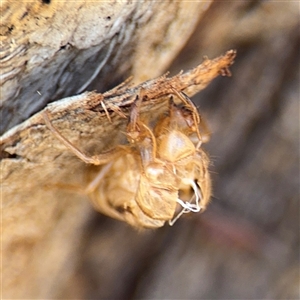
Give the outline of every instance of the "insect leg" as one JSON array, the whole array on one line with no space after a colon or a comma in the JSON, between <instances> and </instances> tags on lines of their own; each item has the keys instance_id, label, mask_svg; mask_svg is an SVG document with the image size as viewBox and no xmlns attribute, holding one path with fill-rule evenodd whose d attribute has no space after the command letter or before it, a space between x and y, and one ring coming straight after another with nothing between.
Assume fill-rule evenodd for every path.
<instances>
[{"instance_id":1,"label":"insect leg","mask_svg":"<svg viewBox=\"0 0 300 300\"><path fill-rule=\"evenodd\" d=\"M50 131L54 134L55 137L59 140L68 148L79 158L86 163L90 164L99 165L107 163L112 159L118 156L119 154L119 149L116 148L112 150L102 154L91 156L89 156L84 153L79 149L63 136L61 134L52 124L46 111L45 110L42 114L43 117L46 125Z\"/></svg>"},{"instance_id":2,"label":"insect leg","mask_svg":"<svg viewBox=\"0 0 300 300\"><path fill-rule=\"evenodd\" d=\"M141 89L138 96L137 97L133 103L132 103L130 115L130 121L127 128L127 131L131 133L131 132L135 132L139 130L140 116L140 107L143 100L144 94L144 89Z\"/></svg>"},{"instance_id":3,"label":"insect leg","mask_svg":"<svg viewBox=\"0 0 300 300\"><path fill-rule=\"evenodd\" d=\"M198 150L199 149L202 143L206 143L209 141L211 133L205 120L200 116L198 111L197 108L193 102L186 94L182 92L178 92L175 88L171 89L173 90L174 94L178 96L190 111L192 112L195 125L196 125L196 129L199 140L200 140L198 145L197 146ZM201 127L201 132L200 134L199 127Z\"/></svg>"},{"instance_id":4,"label":"insect leg","mask_svg":"<svg viewBox=\"0 0 300 300\"><path fill-rule=\"evenodd\" d=\"M142 160L144 166L151 161L155 159L156 155L157 145L155 137L152 131L145 123L140 120L140 109L141 103L144 97L145 91L144 89L141 89L140 94L133 103L131 110L129 123L127 127L127 137L130 143L136 146L140 153Z\"/></svg>"},{"instance_id":5,"label":"insect leg","mask_svg":"<svg viewBox=\"0 0 300 300\"><path fill-rule=\"evenodd\" d=\"M97 176L91 181L85 190L85 193L88 194L93 192L97 187L106 174L108 173L113 163L114 162L111 162L102 167L102 168L99 172Z\"/></svg>"}]
</instances>

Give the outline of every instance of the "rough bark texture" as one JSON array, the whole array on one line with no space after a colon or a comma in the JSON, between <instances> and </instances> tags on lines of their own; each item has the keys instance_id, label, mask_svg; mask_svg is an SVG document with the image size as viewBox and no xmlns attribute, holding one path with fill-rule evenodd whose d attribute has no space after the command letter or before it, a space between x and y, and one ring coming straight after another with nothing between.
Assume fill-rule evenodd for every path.
<instances>
[{"instance_id":1,"label":"rough bark texture","mask_svg":"<svg viewBox=\"0 0 300 300\"><path fill-rule=\"evenodd\" d=\"M167 66L182 47L192 32L201 14L208 7L209 2L184 3L173 1L88 1L81 0L73 1L13 1L7 0L1 2L1 11L3 15L0 34L2 45L0 54L1 60L1 106L2 116L0 133L25 120L31 115L44 107L49 102L79 93L87 89L91 90L96 88L100 91L105 91L116 84L120 78L133 75L136 83L161 75ZM193 18L188 17L195 14Z\"/></svg>"},{"instance_id":2,"label":"rough bark texture","mask_svg":"<svg viewBox=\"0 0 300 300\"><path fill-rule=\"evenodd\" d=\"M87 90L106 91L132 74L135 83L160 75L185 43L195 27L203 11L208 7L208 3L183 3L172 1L147 2L133 1L79 1L40 1L32 2L1 1L1 12L3 17L1 25L1 132L26 119L52 101ZM1 144L5 149L1 167L1 190L3 214L2 239L3 274L2 289L4 298L47 298L56 297L69 277L78 258L74 240L79 240L90 213L91 209L84 196L59 188L58 184L64 183L81 184L85 182L85 165L71 155L71 162L65 157L66 149L52 137L36 117L37 122L27 121L17 129L4 135ZM112 126L105 117L101 118L99 113L90 110L90 115L81 114L83 106L77 104L77 110L68 106L69 102L88 100L90 93L64 101L65 108L54 113L65 133L72 140L71 125L74 130L75 138L81 141L78 146L85 145L83 149L97 152L114 145L122 135L119 131L126 124L126 120L115 117ZM76 113L78 122L65 123L73 118ZM127 105L132 101L131 97L127 95ZM187 17L196 12L194 19ZM96 116L100 118L94 118L94 125L91 117ZM101 126L93 126L102 122ZM75 182L70 174L74 174Z\"/></svg>"},{"instance_id":3,"label":"rough bark texture","mask_svg":"<svg viewBox=\"0 0 300 300\"><path fill-rule=\"evenodd\" d=\"M195 98L207 119L213 133L211 142L206 147L214 163L211 167L214 179L214 200L204 214L182 219L173 227L165 227L156 231L137 232L120 222L109 219L92 211L84 196L55 186L57 174L62 173L62 164L55 164L66 159L73 160L71 173L77 173L78 184L86 181L84 172L80 173L83 164L54 139L55 148L62 156L56 157L51 150L39 157L35 151L28 161L20 165L20 157L12 155L4 160L20 170L26 165L28 173L35 168L35 159L45 160L45 165L52 161L55 172L45 177L42 170L39 179L50 186L40 186L44 193L35 189L14 191L7 200L9 204L4 209L7 225L5 229L7 259L3 259L5 289L2 298L129 299L299 299L299 85L299 12L297 3L289 2L215 2L205 14L193 36L170 69L175 73L182 69L188 69L198 64L203 55L214 57L230 48L237 49L238 55L235 64L231 69L233 76L229 79L218 79ZM32 129L32 136L41 138L27 141L38 148L48 143L42 137L46 127L42 125ZM131 54L124 64L130 60L129 65L110 64L109 70L114 70L113 82L125 70L134 70ZM88 133L81 132L80 139L92 152L96 144L88 144ZM27 182L27 176L21 173L16 180L35 186L40 182ZM63 126L63 130L73 138L77 138L72 128ZM171 53L159 74L174 57ZM153 51L159 48L160 43L164 43L161 37ZM64 124L73 124L73 118L68 118ZM152 63L146 67L152 70L157 66ZM194 13L187 16L187 21L198 14ZM56 125L60 128L61 121L58 117ZM44 194L42 198L36 198L35 194ZM15 124L21 121L17 115ZM64 183L69 183L67 174ZM164 19L170 16L167 11ZM13 87L6 90L12 93ZM172 39L180 38L175 34Z\"/></svg>"}]
</instances>

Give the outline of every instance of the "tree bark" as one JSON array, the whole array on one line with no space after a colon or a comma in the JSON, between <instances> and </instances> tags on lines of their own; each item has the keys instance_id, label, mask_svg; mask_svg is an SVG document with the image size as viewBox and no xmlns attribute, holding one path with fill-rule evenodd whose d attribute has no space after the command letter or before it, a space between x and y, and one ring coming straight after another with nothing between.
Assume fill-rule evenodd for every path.
<instances>
[{"instance_id":1,"label":"tree bark","mask_svg":"<svg viewBox=\"0 0 300 300\"><path fill-rule=\"evenodd\" d=\"M0 133L25 120L30 116L44 107L47 103L88 90L96 89L103 92L130 76L134 76L135 83L139 83L145 80L161 75L172 60L184 45L196 25L197 21L210 3L188 2L184 4L176 1L118 1L110 2L96 1L92 2L83 0L71 1L40 1L32 2L24 1L18 2L7 0L1 6L3 17L1 28L1 40L2 44L1 59L2 64L1 99L2 119ZM194 18L188 18L192 13Z\"/></svg>"},{"instance_id":2,"label":"tree bark","mask_svg":"<svg viewBox=\"0 0 300 300\"><path fill-rule=\"evenodd\" d=\"M6 200L10 205L3 207L5 241L4 246L3 267L7 272L3 278L3 298L136 299L299 299L299 293L299 117L299 12L297 3L290 2L240 1L236 2L215 2L202 17L189 41L171 66L171 75L196 66L204 55L215 57L229 49L237 49L238 56L231 69L233 77L218 79L193 99L198 104L212 131L212 137L206 148L212 160L213 194L212 202L205 213L180 219L173 227L166 226L158 230L138 232L122 223L98 214L91 209L86 197L75 191L63 189L55 179L64 174L63 183L81 184L88 180L80 168L87 167L52 137L47 138L54 146L52 151L43 137L47 130L38 117L34 127L26 127L26 135L22 135L6 148L8 155L3 161L12 165L17 182L31 183L34 188L13 190ZM181 13L170 14L168 8L180 2L167 2L163 9L157 11L144 9L147 21L142 27L159 38L153 43L135 30L132 47L120 47L129 54L117 56L127 59L108 60L100 73L100 92L107 90L121 78L140 72L138 84L145 79L145 74L154 77L162 73L189 36L189 31L179 35L179 28L199 19L199 10L192 8L178 24L177 30L169 31L166 24L158 37L160 25L154 18L160 16L163 24L175 22ZM105 145L94 142L89 144L89 136L103 133L72 130L79 126L82 114L70 117L54 115L54 124L87 150L101 149ZM41 169L37 183L26 179L36 171L35 159L53 167L54 172L46 177ZM179 46L168 57L165 64L161 61L157 65L152 51L159 56L176 40ZM20 165L21 156L14 150L25 136L26 143L18 151L26 148L34 151L28 160ZM75 77L61 86L71 91L51 100L75 94L80 83ZM146 4L126 3L126 7L140 5L136 15ZM37 149L44 146L50 150L39 156ZM119 120L121 129L125 121L116 114L112 122ZM143 57L140 61L135 58L136 48ZM9 191L11 185L5 186L2 180L2 190ZM25 176L21 171L25 163L28 167ZM162 7L160 2L151 3L152 7ZM79 102L81 95L70 99ZM54 95L59 86L52 85ZM172 32L167 40L164 32ZM71 171L65 168L65 161L69 164ZM12 94L15 88L7 88ZM111 126L106 120L104 126ZM39 108L44 108L46 101Z\"/></svg>"},{"instance_id":3,"label":"tree bark","mask_svg":"<svg viewBox=\"0 0 300 300\"><path fill-rule=\"evenodd\" d=\"M59 187L63 182L79 186L86 181L85 175L87 166L71 155L48 131L39 115L27 120L31 115L45 107L47 103L88 90L106 91L129 76L133 76L132 84L137 84L161 74L184 45L209 3L190 2L185 4L174 1L142 2L136 1L96 2L71 1L3 1L1 8L2 13L1 36L2 47L1 56L1 133L17 124L21 124L4 134L1 140L2 155L1 168L1 184L3 217L2 244L3 270L2 295L5 299L20 298L53 298L59 294L73 270L79 248L73 246L81 236L91 214L91 209L85 196ZM60 105L52 104L48 109L59 122L53 122L70 138L74 137L79 141L78 146L84 145L86 150L98 152L115 145L121 135L119 131L127 121L115 115L112 125L99 111L101 96L91 93L85 93L65 100ZM130 105L137 91L133 91L126 99L115 97L115 105ZM83 114L84 103L93 103L95 110L88 110ZM187 17L195 13L193 18ZM69 131L74 126L75 131Z\"/></svg>"}]
</instances>

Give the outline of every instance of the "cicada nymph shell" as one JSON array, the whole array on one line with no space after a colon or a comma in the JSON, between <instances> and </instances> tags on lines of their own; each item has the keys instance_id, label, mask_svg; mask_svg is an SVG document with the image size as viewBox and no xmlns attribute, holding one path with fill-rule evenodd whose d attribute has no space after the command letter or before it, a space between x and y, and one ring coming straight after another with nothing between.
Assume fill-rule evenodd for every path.
<instances>
[{"instance_id":1,"label":"cicada nymph shell","mask_svg":"<svg viewBox=\"0 0 300 300\"><path fill-rule=\"evenodd\" d=\"M192 102L184 93L174 90L169 99L169 109L157 119L154 125L140 117L140 105L146 93L142 90L132 106L126 133L128 144L118 146L111 151L94 156L87 156L58 132L50 122L48 115L44 112L44 117L46 124L56 137L64 143L74 154L87 163L103 166L99 173L86 188L86 192L96 210L113 218L124 221L137 228L155 228L163 226L166 221L172 226L183 213L204 211L211 196L211 180L208 170L209 158L202 148L202 143L208 141L208 131L195 106ZM178 105L173 102L174 97L181 99L182 105Z\"/></svg>"}]
</instances>

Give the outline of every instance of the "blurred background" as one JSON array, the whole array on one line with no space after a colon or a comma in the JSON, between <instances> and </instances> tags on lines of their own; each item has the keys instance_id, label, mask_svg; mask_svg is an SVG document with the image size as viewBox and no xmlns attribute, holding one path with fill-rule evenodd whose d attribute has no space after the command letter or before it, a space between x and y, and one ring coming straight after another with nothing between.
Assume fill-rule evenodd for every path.
<instances>
[{"instance_id":1,"label":"blurred background","mask_svg":"<svg viewBox=\"0 0 300 300\"><path fill-rule=\"evenodd\" d=\"M237 49L237 57L231 69L232 78L217 78L209 87L193 98L201 114L207 121L212 132L211 141L204 146L211 158L211 171L213 179L213 198L206 212L202 214L190 214L182 218L172 227L166 226L157 230L147 230L138 232L127 225L110 219L95 212L86 227L80 243L79 260L75 272L61 294L61 298L98 299L299 299L299 89L299 3L293 2L255 1L219 1L213 3L201 19L195 31L182 51L169 67L171 74L194 67L206 56L212 59L230 49Z\"/></svg>"},{"instance_id":2,"label":"blurred background","mask_svg":"<svg viewBox=\"0 0 300 300\"><path fill-rule=\"evenodd\" d=\"M4 206L2 248L4 254L2 279L5 289L4 299L300 299L299 250L299 53L299 3L295 1L213 1L209 7L209 2L151 1L20 1L5 0L3 4L4 24L1 28L1 41L5 46L1 58L4 79L1 86L1 132L21 123L53 101L89 90L106 91L133 74L140 81L158 76L169 69L172 75L199 65L205 56L213 59L231 49L237 49L237 57L231 69L232 77L219 77L193 99L211 129L211 141L203 146L211 158L210 170L213 180L213 197L206 211L201 214L188 214L179 219L173 227L167 225L157 230L135 230L125 223L113 220L94 211L85 196L58 189L47 190L42 185L75 179L82 184L81 168L87 167L60 144L58 157L37 155L39 146L48 143L43 138L44 126L40 123L19 133L16 139L5 145L7 152L1 161L5 175L3 202ZM46 165L53 167L50 178L44 174ZM74 119L70 118L65 128L70 129ZM82 132L71 130L79 139ZM50 154L54 143L46 146Z\"/></svg>"}]
</instances>

